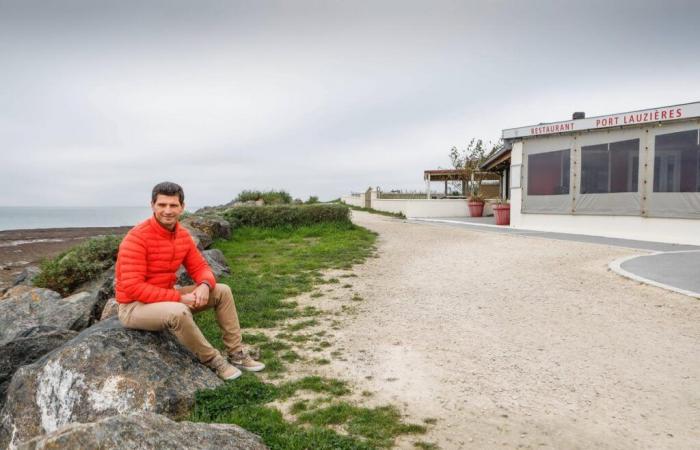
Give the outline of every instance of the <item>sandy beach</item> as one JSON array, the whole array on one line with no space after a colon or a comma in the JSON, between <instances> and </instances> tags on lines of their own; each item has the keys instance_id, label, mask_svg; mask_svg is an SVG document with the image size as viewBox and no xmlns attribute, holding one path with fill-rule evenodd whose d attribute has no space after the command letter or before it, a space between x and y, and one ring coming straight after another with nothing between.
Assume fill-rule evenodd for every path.
<instances>
[{"instance_id":1,"label":"sandy beach","mask_svg":"<svg viewBox=\"0 0 700 450\"><path fill-rule=\"evenodd\" d=\"M397 404L412 422L435 418L437 423L426 436L400 438L399 447L412 448L415 440L437 443L443 449L523 448L692 449L700 443L700 301L625 279L608 270L608 262L637 251L607 246L493 233L407 222L353 211L354 222L379 233L378 256L355 268L352 289L325 286L323 301L300 298L301 304L347 304L349 296L359 295L364 301L352 302L355 313L341 315L342 326L331 329L335 348L343 354L315 372L352 381L358 390L373 392L369 404Z\"/></svg>"},{"instance_id":2,"label":"sandy beach","mask_svg":"<svg viewBox=\"0 0 700 450\"><path fill-rule=\"evenodd\" d=\"M9 230L0 231L0 292L9 287L17 275L26 267L32 265L38 265L42 259L52 257L90 237L109 235L124 235L131 227L120 227L68 228Z\"/></svg>"}]
</instances>

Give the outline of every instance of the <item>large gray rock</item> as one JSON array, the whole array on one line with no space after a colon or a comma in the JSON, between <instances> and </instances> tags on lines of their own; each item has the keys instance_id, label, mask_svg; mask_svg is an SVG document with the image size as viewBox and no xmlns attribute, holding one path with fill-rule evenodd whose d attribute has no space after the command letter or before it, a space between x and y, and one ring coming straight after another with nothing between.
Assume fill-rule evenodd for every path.
<instances>
[{"instance_id":1,"label":"large gray rock","mask_svg":"<svg viewBox=\"0 0 700 450\"><path fill-rule=\"evenodd\" d=\"M151 413L135 413L137 414L117 415L93 423L83 424L70 424L48 435L36 438L22 444L18 448L24 450L57 449L90 450L98 448L102 450L141 449L184 449L202 450L207 449L230 450L260 450L267 449L259 437L235 425L194 423L190 422L174 422L166 417Z\"/></svg>"},{"instance_id":2,"label":"large gray rock","mask_svg":"<svg viewBox=\"0 0 700 450\"><path fill-rule=\"evenodd\" d=\"M33 281L36 277L41 271L40 267L34 266L28 266L23 269L20 274L16 276L13 282L13 286L22 285L33 286Z\"/></svg>"},{"instance_id":3,"label":"large gray rock","mask_svg":"<svg viewBox=\"0 0 700 450\"><path fill-rule=\"evenodd\" d=\"M48 326L38 326L25 331L14 337L12 341L0 346L0 360L2 363L0 366L0 408L4 403L6 391L12 376L18 368L31 363L63 344L77 335L77 332Z\"/></svg>"},{"instance_id":4,"label":"large gray rock","mask_svg":"<svg viewBox=\"0 0 700 450\"><path fill-rule=\"evenodd\" d=\"M207 234L199 230L190 227L185 225L193 239L197 247L201 251L203 251L209 247L213 243L213 239Z\"/></svg>"},{"instance_id":5,"label":"large gray rock","mask_svg":"<svg viewBox=\"0 0 700 450\"><path fill-rule=\"evenodd\" d=\"M217 280L221 277L230 275L230 269L223 253L218 249L210 249L202 252L202 255L206 260L213 272L215 277ZM182 265L177 272L177 284L181 286L185 286L193 284L194 282Z\"/></svg>"},{"instance_id":6,"label":"large gray rock","mask_svg":"<svg viewBox=\"0 0 700 450\"><path fill-rule=\"evenodd\" d=\"M56 292L41 288L19 289L19 286L7 292L20 292L16 295L11 295L0 302L0 344L6 343L14 339L15 335L34 327L42 325L49 325L58 328L80 331L91 325L95 320L95 310L99 308L100 301L95 292L82 292L63 298Z\"/></svg>"},{"instance_id":7,"label":"large gray rock","mask_svg":"<svg viewBox=\"0 0 700 450\"><path fill-rule=\"evenodd\" d=\"M125 329L115 317L92 326L62 346L30 365L21 367L14 375L7 391L6 403L0 415L0 448L52 432L72 422L93 422L113 415L141 411L157 412L176 419L185 417L193 405L195 391L215 387L222 383L214 373L201 364L167 332L150 332Z\"/></svg>"},{"instance_id":8,"label":"large gray rock","mask_svg":"<svg viewBox=\"0 0 700 450\"><path fill-rule=\"evenodd\" d=\"M102 311L101 315L100 320L105 320L111 317L118 317L119 304L114 297L107 300L107 301Z\"/></svg>"},{"instance_id":9,"label":"large gray rock","mask_svg":"<svg viewBox=\"0 0 700 450\"><path fill-rule=\"evenodd\" d=\"M181 223L190 229L196 229L208 235L213 240L220 238L225 239L229 239L231 235L231 226L229 222L221 217L213 216L207 216L195 215L187 218Z\"/></svg>"}]
</instances>

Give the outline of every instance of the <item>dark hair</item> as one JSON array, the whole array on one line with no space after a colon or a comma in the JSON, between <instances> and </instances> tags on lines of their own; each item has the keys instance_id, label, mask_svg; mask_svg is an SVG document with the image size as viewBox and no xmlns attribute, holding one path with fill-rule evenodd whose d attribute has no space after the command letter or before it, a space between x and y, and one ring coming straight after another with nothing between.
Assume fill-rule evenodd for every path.
<instances>
[{"instance_id":1,"label":"dark hair","mask_svg":"<svg viewBox=\"0 0 700 450\"><path fill-rule=\"evenodd\" d=\"M177 195L182 206L184 203L184 192L181 186L175 183L171 182L162 182L153 187L152 194L152 203L155 203L156 199L159 194L169 196L173 196Z\"/></svg>"}]
</instances>

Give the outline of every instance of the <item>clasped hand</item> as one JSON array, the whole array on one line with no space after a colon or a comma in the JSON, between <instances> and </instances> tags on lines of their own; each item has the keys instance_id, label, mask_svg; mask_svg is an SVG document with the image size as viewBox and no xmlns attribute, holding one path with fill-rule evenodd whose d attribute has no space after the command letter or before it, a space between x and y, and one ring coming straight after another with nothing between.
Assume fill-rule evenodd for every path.
<instances>
[{"instance_id":1,"label":"clasped hand","mask_svg":"<svg viewBox=\"0 0 700 450\"><path fill-rule=\"evenodd\" d=\"M190 293L182 295L180 302L184 303L191 309L198 308L204 306L208 303L209 293L209 287L205 284L201 284Z\"/></svg>"}]
</instances>

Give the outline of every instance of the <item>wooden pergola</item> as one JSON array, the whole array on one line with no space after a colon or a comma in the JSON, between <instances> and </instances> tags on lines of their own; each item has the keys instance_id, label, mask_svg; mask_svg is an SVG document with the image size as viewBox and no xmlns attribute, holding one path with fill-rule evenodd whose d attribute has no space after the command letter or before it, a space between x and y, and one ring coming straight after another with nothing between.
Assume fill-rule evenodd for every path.
<instances>
[{"instance_id":1,"label":"wooden pergola","mask_svg":"<svg viewBox=\"0 0 700 450\"><path fill-rule=\"evenodd\" d=\"M474 171L462 169L436 169L432 170L424 170L424 179L426 183L426 195L429 200L431 198L430 187L430 182L444 182L444 195L448 197L448 182L453 181L461 181L462 185L462 194L466 193L467 182L475 182L475 176L478 175L480 180L493 179L500 179L489 171Z\"/></svg>"}]
</instances>

